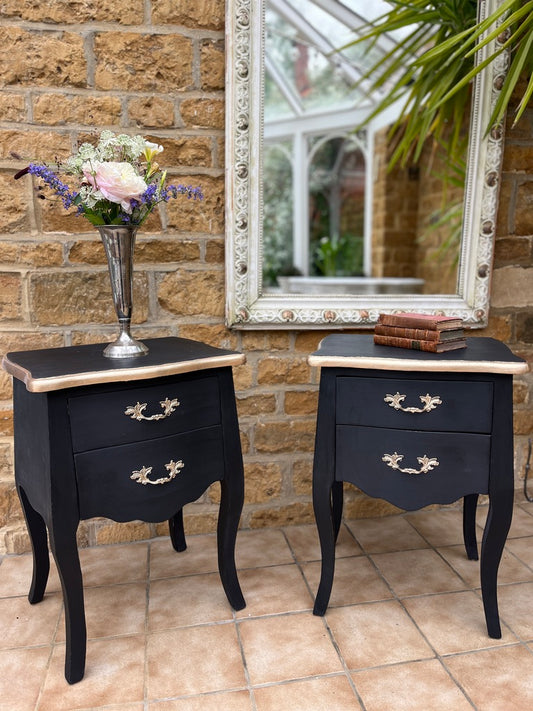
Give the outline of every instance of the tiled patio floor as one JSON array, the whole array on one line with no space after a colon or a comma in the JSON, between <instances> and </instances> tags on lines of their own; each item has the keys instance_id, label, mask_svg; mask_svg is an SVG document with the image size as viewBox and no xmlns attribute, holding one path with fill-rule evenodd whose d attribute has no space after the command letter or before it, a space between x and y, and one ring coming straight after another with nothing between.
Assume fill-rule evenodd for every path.
<instances>
[{"instance_id":1,"label":"tiled patio floor","mask_svg":"<svg viewBox=\"0 0 533 711\"><path fill-rule=\"evenodd\" d=\"M311 613L319 572L317 540L314 525L239 532L237 562L247 608L235 614L229 607L217 575L215 535L188 536L188 551L176 554L167 539L81 550L89 637L85 678L71 687L64 679L64 629L57 573L53 570L44 601L31 607L25 597L31 576L31 556L5 556L0 565L0 711L57 711L81 709L116 711L385 711L525 711L533 708L533 505L523 499L515 504L514 518L500 570L499 601L503 632L501 641L487 637L479 586L479 563L465 559L460 510L440 509L377 519L345 521L338 544L336 575L330 607L324 619ZM486 508L480 507L477 522L483 524Z\"/></svg>"}]
</instances>

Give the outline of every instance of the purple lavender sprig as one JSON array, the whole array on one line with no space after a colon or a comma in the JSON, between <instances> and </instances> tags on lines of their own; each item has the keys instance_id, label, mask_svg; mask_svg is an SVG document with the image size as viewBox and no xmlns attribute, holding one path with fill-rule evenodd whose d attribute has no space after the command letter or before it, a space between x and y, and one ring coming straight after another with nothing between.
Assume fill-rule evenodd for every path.
<instances>
[{"instance_id":1,"label":"purple lavender sprig","mask_svg":"<svg viewBox=\"0 0 533 711\"><path fill-rule=\"evenodd\" d=\"M132 215L136 218L138 225L142 223L158 204L163 202L167 203L172 198L176 198L181 194L186 195L188 199L203 200L204 196L200 187L196 187L181 185L175 185L161 186L161 182L154 182L149 184L147 188L138 201L133 198L130 202L132 209ZM125 223L131 223L131 218L127 215L121 212L121 220Z\"/></svg>"},{"instance_id":2,"label":"purple lavender sprig","mask_svg":"<svg viewBox=\"0 0 533 711\"><path fill-rule=\"evenodd\" d=\"M164 187L161 191L162 198L166 203L171 197L176 198L180 194L187 194L188 199L203 200L204 196L200 187L193 188L192 186L185 186L180 184L178 185L171 185Z\"/></svg>"},{"instance_id":3,"label":"purple lavender sprig","mask_svg":"<svg viewBox=\"0 0 533 711\"><path fill-rule=\"evenodd\" d=\"M60 179L51 169L44 165L31 163L28 167L27 172L40 178L61 200L66 210L72 207L77 197L78 193L71 191L69 186L61 181ZM18 175L14 177L19 177Z\"/></svg>"}]
</instances>

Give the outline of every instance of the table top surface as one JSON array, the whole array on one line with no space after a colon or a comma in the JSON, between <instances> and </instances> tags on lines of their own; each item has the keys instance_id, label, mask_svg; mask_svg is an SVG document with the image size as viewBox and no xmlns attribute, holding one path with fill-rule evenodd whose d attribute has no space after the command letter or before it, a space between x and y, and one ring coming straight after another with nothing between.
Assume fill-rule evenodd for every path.
<instances>
[{"instance_id":1,"label":"table top surface","mask_svg":"<svg viewBox=\"0 0 533 711\"><path fill-rule=\"evenodd\" d=\"M79 386L112 382L134 381L194 371L242 364L245 360L245 356L238 352L217 348L198 341L174 337L147 339L143 341L150 349L147 355L116 359L105 357L103 353L106 343L6 353L1 366L14 377L24 382L29 392L44 392Z\"/></svg>"},{"instance_id":2,"label":"table top surface","mask_svg":"<svg viewBox=\"0 0 533 711\"><path fill-rule=\"evenodd\" d=\"M470 337L466 339L466 348L439 353L435 353L373 344L373 334L334 334L324 338L320 344L319 349L308 357L309 364L313 366L326 367L357 368L384 370L437 372L479 372L484 373L519 374L528 372L529 368L525 360L517 356L503 343L493 338L479 337Z\"/></svg>"}]
</instances>

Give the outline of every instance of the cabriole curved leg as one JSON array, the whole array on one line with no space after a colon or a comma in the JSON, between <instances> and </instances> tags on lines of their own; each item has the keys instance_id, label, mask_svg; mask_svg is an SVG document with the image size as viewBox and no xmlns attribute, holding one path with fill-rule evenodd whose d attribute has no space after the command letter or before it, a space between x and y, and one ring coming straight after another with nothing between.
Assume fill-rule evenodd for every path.
<instances>
[{"instance_id":1,"label":"cabriole curved leg","mask_svg":"<svg viewBox=\"0 0 533 711\"><path fill-rule=\"evenodd\" d=\"M476 514L478 498L478 494L471 494L465 496L463 500L463 531L464 543L468 559L473 560L478 560L477 540L476 531Z\"/></svg>"},{"instance_id":2,"label":"cabriole curved leg","mask_svg":"<svg viewBox=\"0 0 533 711\"><path fill-rule=\"evenodd\" d=\"M481 571L481 579L482 595L488 634L492 638L498 639L502 637L498 610L497 587L497 577L499 565L512 518L513 498L513 491L510 487L509 491L500 491L496 501L491 499L482 542L480 567Z\"/></svg>"},{"instance_id":3,"label":"cabriole curved leg","mask_svg":"<svg viewBox=\"0 0 533 711\"><path fill-rule=\"evenodd\" d=\"M31 604L35 604L39 602L43 599L49 574L50 565L46 526L42 517L31 505L22 487L17 487L21 504L25 518L32 547L33 559L33 571L32 580L28 596L28 599Z\"/></svg>"},{"instance_id":4,"label":"cabriole curved leg","mask_svg":"<svg viewBox=\"0 0 533 711\"><path fill-rule=\"evenodd\" d=\"M185 539L183 516L183 509L181 509L168 521L170 538L174 549L178 552L182 552L187 549L186 538Z\"/></svg>"},{"instance_id":5,"label":"cabriole curved leg","mask_svg":"<svg viewBox=\"0 0 533 711\"><path fill-rule=\"evenodd\" d=\"M313 610L313 614L321 616L326 612L332 588L335 564L335 543L340 527L343 503L342 499L343 487L342 481L336 481L334 475L335 457L335 376L330 369L323 369L321 374L313 466L313 505L321 551L321 576Z\"/></svg>"},{"instance_id":6,"label":"cabriole curved leg","mask_svg":"<svg viewBox=\"0 0 533 711\"><path fill-rule=\"evenodd\" d=\"M229 485L225 480L221 480L221 496L217 532L218 558L219 572L222 584L230 605L236 610L242 610L246 605L238 579L235 561L235 547L239 521L242 510L244 493L243 486L238 477Z\"/></svg>"},{"instance_id":7,"label":"cabriole curved leg","mask_svg":"<svg viewBox=\"0 0 533 711\"><path fill-rule=\"evenodd\" d=\"M65 661L65 677L69 684L74 684L83 678L85 668L86 650L86 629L82 577L76 540L75 531L68 533L64 531L58 532L50 531L50 544L58 570L59 576L61 581L65 611L66 648Z\"/></svg>"},{"instance_id":8,"label":"cabriole curved leg","mask_svg":"<svg viewBox=\"0 0 533 711\"><path fill-rule=\"evenodd\" d=\"M236 538L244 501L244 473L235 395L231 368L225 368L220 372L219 383L224 450L223 475L221 482L221 495L217 531L218 561L220 578L228 600L234 610L242 610L246 605L237 576L235 560L235 552Z\"/></svg>"},{"instance_id":9,"label":"cabriole curved leg","mask_svg":"<svg viewBox=\"0 0 533 711\"><path fill-rule=\"evenodd\" d=\"M338 536L342 520L343 506L343 481L334 481L332 486L331 497L332 516L334 529L334 537L336 543Z\"/></svg>"},{"instance_id":10,"label":"cabriole curved leg","mask_svg":"<svg viewBox=\"0 0 533 711\"><path fill-rule=\"evenodd\" d=\"M335 545L336 535L331 503L334 491L327 484L322 489L316 481L313 486L313 504L315 517L320 543L322 564L321 565L321 576L313 611L313 615L323 616L327 610L332 588L335 564Z\"/></svg>"}]
</instances>

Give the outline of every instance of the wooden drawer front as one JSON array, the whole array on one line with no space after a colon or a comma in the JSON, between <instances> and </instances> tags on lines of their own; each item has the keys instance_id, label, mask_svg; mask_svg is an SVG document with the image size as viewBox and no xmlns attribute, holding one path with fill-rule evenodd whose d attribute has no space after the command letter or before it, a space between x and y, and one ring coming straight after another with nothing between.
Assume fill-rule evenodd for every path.
<instances>
[{"instance_id":1,"label":"wooden drawer front","mask_svg":"<svg viewBox=\"0 0 533 711\"><path fill-rule=\"evenodd\" d=\"M339 376L336 381L337 405L336 420L337 424L345 424L422 430L491 433L493 387L491 382L446 381L438 380L349 377ZM430 409L420 412L413 412L395 409L395 405L403 408ZM427 404L420 398L428 395L441 401L428 400Z\"/></svg>"},{"instance_id":2,"label":"wooden drawer front","mask_svg":"<svg viewBox=\"0 0 533 711\"><path fill-rule=\"evenodd\" d=\"M223 451L221 427L216 426L157 440L95 450L75 455L75 464L79 495L80 519L103 516L119 521L141 520L155 522L170 518L179 508L199 497L211 483L223 478ZM170 478L170 471L164 466L171 462L178 463L175 476L165 483L153 484L144 484L132 479L133 472L140 472L143 467L153 469L147 476L151 481Z\"/></svg>"},{"instance_id":3,"label":"wooden drawer front","mask_svg":"<svg viewBox=\"0 0 533 711\"><path fill-rule=\"evenodd\" d=\"M370 496L382 498L406 510L414 510L433 503L450 503L469 493L488 493L490 453L490 436L475 434L412 432L340 425L336 427L337 449L335 479L352 482ZM402 469L420 470L423 466L418 457L434 458L438 463L426 473L407 473L392 468L383 459L384 455L394 456L395 454L404 455L398 466Z\"/></svg>"},{"instance_id":4,"label":"wooden drawer front","mask_svg":"<svg viewBox=\"0 0 533 711\"><path fill-rule=\"evenodd\" d=\"M162 437L172 434L218 424L220 420L218 381L215 376L189 381L169 381L157 386L141 387L104 393L69 398L69 406L73 447L74 453L98 448ZM167 408L167 416L161 403L176 400L180 403ZM137 419L131 415L137 415L142 419ZM146 408L139 411L144 403Z\"/></svg>"}]
</instances>

